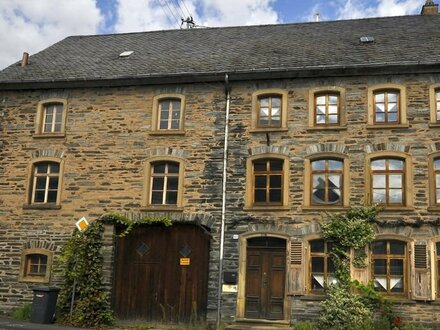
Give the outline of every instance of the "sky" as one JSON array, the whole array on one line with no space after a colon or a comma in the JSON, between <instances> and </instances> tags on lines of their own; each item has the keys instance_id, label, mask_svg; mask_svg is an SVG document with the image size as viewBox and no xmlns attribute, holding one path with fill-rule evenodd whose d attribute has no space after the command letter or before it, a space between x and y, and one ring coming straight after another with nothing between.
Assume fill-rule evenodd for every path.
<instances>
[{"instance_id":1,"label":"sky","mask_svg":"<svg viewBox=\"0 0 440 330\"><path fill-rule=\"evenodd\" d=\"M289 23L314 21L318 12L322 21L349 19L369 17L392 16L418 14L426 0L0 0L0 70L20 60L24 51L32 55L69 36L147 31L169 29L177 29L181 27L181 18L193 17L197 28L227 26Z\"/></svg>"}]
</instances>

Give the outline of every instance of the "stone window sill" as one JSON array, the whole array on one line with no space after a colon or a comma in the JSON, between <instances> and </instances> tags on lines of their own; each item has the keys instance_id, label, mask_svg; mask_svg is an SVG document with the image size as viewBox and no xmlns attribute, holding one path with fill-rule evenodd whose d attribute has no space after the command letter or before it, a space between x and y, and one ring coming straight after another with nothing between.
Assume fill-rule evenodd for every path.
<instances>
[{"instance_id":1,"label":"stone window sill","mask_svg":"<svg viewBox=\"0 0 440 330\"><path fill-rule=\"evenodd\" d=\"M64 133L38 133L33 135L33 138L39 139L48 138L65 138L66 136L66 134Z\"/></svg>"},{"instance_id":2,"label":"stone window sill","mask_svg":"<svg viewBox=\"0 0 440 330\"><path fill-rule=\"evenodd\" d=\"M61 205L53 204L49 204L49 203L47 204L25 204L23 205L23 209L33 209L50 210L56 210L61 209Z\"/></svg>"},{"instance_id":3,"label":"stone window sill","mask_svg":"<svg viewBox=\"0 0 440 330\"><path fill-rule=\"evenodd\" d=\"M318 131L325 130L323 131L331 130L338 131L347 130L347 127L345 126L318 126L318 125L313 127L309 127L308 126L307 131Z\"/></svg>"},{"instance_id":4,"label":"stone window sill","mask_svg":"<svg viewBox=\"0 0 440 330\"><path fill-rule=\"evenodd\" d=\"M141 211L150 212L183 212L184 208L182 207L166 205L165 206L159 205L149 205L141 208Z\"/></svg>"},{"instance_id":5,"label":"stone window sill","mask_svg":"<svg viewBox=\"0 0 440 330\"><path fill-rule=\"evenodd\" d=\"M435 212L440 212L440 206L429 206L427 209L428 211Z\"/></svg>"},{"instance_id":6,"label":"stone window sill","mask_svg":"<svg viewBox=\"0 0 440 330\"><path fill-rule=\"evenodd\" d=\"M254 206L244 207L243 210L246 211L264 212L266 211L270 212L275 211L289 211L291 208L288 206L277 205L275 206L268 205L266 206Z\"/></svg>"},{"instance_id":7,"label":"stone window sill","mask_svg":"<svg viewBox=\"0 0 440 330\"><path fill-rule=\"evenodd\" d=\"M186 133L185 131L179 130L159 130L155 131L152 131L147 134L157 136L164 135L185 135Z\"/></svg>"},{"instance_id":8,"label":"stone window sill","mask_svg":"<svg viewBox=\"0 0 440 330\"><path fill-rule=\"evenodd\" d=\"M414 211L414 208L412 207L408 207L402 206L400 207L385 207L379 210L381 211L378 212L393 212L410 211Z\"/></svg>"},{"instance_id":9,"label":"stone window sill","mask_svg":"<svg viewBox=\"0 0 440 330\"><path fill-rule=\"evenodd\" d=\"M409 128L409 124L407 123L405 124L367 124L366 128L369 129L394 129L405 128Z\"/></svg>"},{"instance_id":10,"label":"stone window sill","mask_svg":"<svg viewBox=\"0 0 440 330\"><path fill-rule=\"evenodd\" d=\"M279 132L287 132L288 130L288 128L286 127L274 128L276 127L273 127L269 128L254 128L249 130L250 133L262 133Z\"/></svg>"},{"instance_id":11,"label":"stone window sill","mask_svg":"<svg viewBox=\"0 0 440 330\"><path fill-rule=\"evenodd\" d=\"M351 207L347 206L303 206L302 209L304 211L330 211L328 212L335 211L345 211L349 209Z\"/></svg>"},{"instance_id":12,"label":"stone window sill","mask_svg":"<svg viewBox=\"0 0 440 330\"><path fill-rule=\"evenodd\" d=\"M430 122L428 126L431 128L440 128L440 123L434 123Z\"/></svg>"}]
</instances>

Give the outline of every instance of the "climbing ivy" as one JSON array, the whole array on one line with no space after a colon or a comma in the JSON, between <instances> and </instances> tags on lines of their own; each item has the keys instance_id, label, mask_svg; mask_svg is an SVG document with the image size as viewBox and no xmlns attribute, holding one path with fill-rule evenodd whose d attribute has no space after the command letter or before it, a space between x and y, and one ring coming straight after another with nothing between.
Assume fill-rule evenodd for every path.
<instances>
[{"instance_id":1,"label":"climbing ivy","mask_svg":"<svg viewBox=\"0 0 440 330\"><path fill-rule=\"evenodd\" d=\"M58 308L62 321L78 326L87 327L98 327L104 325L109 325L113 323L113 314L110 304L109 293L104 284L103 270L102 240L104 229L104 224L111 224L121 230L119 236L125 236L136 226L144 225L161 224L165 226L172 226L172 221L167 217L153 217L147 216L136 220L132 220L125 216L117 214L108 214L93 222L83 231L75 230L62 249L61 255L56 260L57 270L62 276L64 281L62 285L58 302ZM71 304L73 293L74 297L73 309L71 314Z\"/></svg>"},{"instance_id":2,"label":"climbing ivy","mask_svg":"<svg viewBox=\"0 0 440 330\"><path fill-rule=\"evenodd\" d=\"M328 219L321 223L323 238L332 243L331 256L335 266L335 276L338 282L328 288L326 300L321 303L323 311L319 320L322 327L327 328L348 329L361 328L363 320L370 318L374 311L381 312L391 327L396 318L393 312L391 304L382 294L375 291L372 283L365 285L351 279L350 274L350 262L359 269L366 266L365 262L366 258L365 249L375 238L375 225L378 208L373 206L358 208L351 208L344 214L327 214ZM354 249L354 257L351 262L350 253Z\"/></svg>"}]
</instances>

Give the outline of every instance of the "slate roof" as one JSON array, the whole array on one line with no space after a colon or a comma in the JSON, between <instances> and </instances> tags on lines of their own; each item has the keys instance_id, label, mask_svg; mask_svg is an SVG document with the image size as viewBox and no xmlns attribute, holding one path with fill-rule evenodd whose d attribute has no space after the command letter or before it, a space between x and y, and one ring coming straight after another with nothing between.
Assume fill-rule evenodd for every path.
<instances>
[{"instance_id":1,"label":"slate roof","mask_svg":"<svg viewBox=\"0 0 440 330\"><path fill-rule=\"evenodd\" d=\"M415 15L395 17L273 25L214 28L203 28L187 30L171 30L135 33L69 37L30 57L29 65L21 68L18 62L0 72L0 87L19 83L32 82L37 83L71 81L111 81L125 79L176 76L194 77L212 74L258 72L291 72L299 70L318 70L340 68L378 67L398 65L417 65L440 64L440 15L432 16ZM371 35L375 39L374 43L362 44L358 38ZM120 58L119 53L130 50L135 52L128 57Z\"/></svg>"}]
</instances>

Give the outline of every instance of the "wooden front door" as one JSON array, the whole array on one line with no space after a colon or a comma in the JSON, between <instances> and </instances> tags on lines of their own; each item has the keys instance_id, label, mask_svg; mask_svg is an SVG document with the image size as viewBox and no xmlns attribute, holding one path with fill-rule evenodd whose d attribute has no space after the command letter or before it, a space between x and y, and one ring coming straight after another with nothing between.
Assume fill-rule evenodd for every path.
<instances>
[{"instance_id":1,"label":"wooden front door","mask_svg":"<svg viewBox=\"0 0 440 330\"><path fill-rule=\"evenodd\" d=\"M186 322L192 317L204 318L206 314L207 298L207 284L210 236L200 227L193 225L174 225L170 227L150 226L135 228L127 237L117 238L116 243L114 300L114 309L116 317L120 319L141 319L151 321Z\"/></svg>"},{"instance_id":2,"label":"wooden front door","mask_svg":"<svg viewBox=\"0 0 440 330\"><path fill-rule=\"evenodd\" d=\"M270 237L257 237L248 240L246 266L245 305L245 318L276 320L284 319L285 274L286 266L286 241L282 239Z\"/></svg>"}]
</instances>

